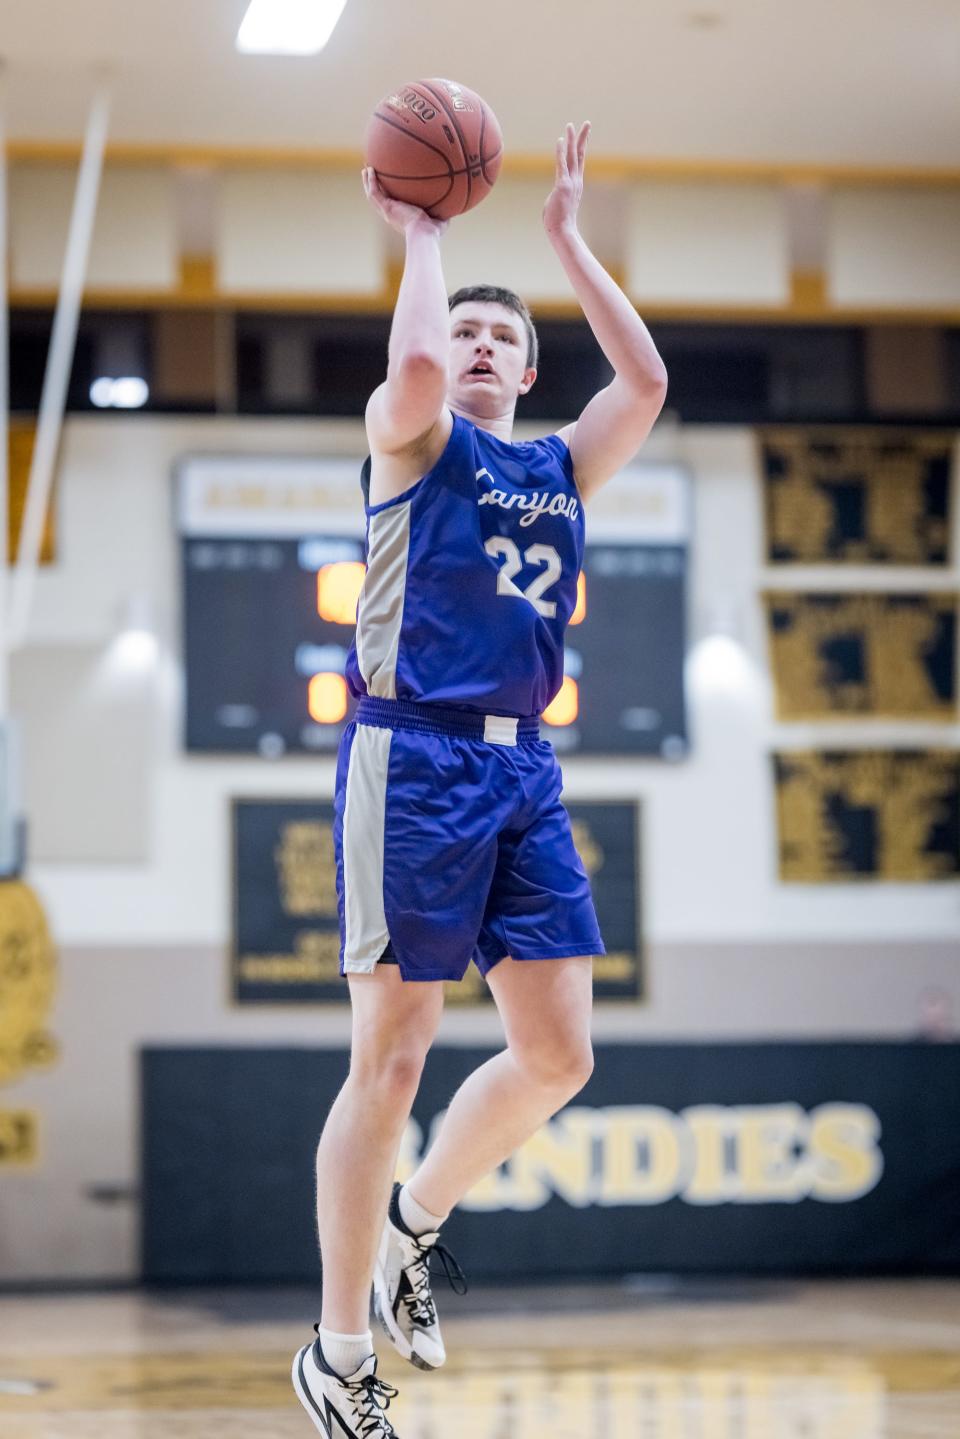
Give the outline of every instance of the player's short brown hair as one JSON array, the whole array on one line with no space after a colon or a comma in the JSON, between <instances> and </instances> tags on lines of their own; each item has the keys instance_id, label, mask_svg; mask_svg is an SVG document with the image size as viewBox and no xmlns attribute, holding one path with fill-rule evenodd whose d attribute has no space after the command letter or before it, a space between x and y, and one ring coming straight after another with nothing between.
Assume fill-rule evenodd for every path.
<instances>
[{"instance_id":1,"label":"player's short brown hair","mask_svg":"<svg viewBox=\"0 0 960 1439\"><path fill-rule=\"evenodd\" d=\"M451 312L458 305L469 302L486 303L496 303L517 313L523 322L527 337L527 367L537 368L538 358L538 338L529 309L523 300L514 292L506 288L492 285L482 284L463 287L450 296L448 302L448 308Z\"/></svg>"}]
</instances>

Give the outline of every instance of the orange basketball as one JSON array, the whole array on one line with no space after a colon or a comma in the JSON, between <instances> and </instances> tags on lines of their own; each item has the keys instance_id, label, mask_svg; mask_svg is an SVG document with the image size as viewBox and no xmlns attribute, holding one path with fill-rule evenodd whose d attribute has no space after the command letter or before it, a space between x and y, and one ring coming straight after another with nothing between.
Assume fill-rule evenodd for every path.
<instances>
[{"instance_id":1,"label":"orange basketball","mask_svg":"<svg viewBox=\"0 0 960 1439\"><path fill-rule=\"evenodd\" d=\"M365 149L366 161L376 172L383 190L393 198L421 207L435 219L449 219L470 210L488 194L496 180L502 160L502 136L498 120L483 99L465 86L443 78L410 83L384 98L377 107L368 127Z\"/></svg>"}]
</instances>

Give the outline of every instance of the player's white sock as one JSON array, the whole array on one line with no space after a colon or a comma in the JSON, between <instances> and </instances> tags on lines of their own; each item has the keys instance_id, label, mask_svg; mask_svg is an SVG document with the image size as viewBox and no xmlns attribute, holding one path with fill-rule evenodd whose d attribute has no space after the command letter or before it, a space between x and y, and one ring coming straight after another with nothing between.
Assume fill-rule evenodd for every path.
<instances>
[{"instance_id":1,"label":"player's white sock","mask_svg":"<svg viewBox=\"0 0 960 1439\"><path fill-rule=\"evenodd\" d=\"M320 1326L318 1332L322 1353L327 1363L334 1372L345 1378L353 1374L374 1351L373 1340L371 1331L357 1335L340 1334L326 1329Z\"/></svg>"},{"instance_id":2,"label":"player's white sock","mask_svg":"<svg viewBox=\"0 0 960 1439\"><path fill-rule=\"evenodd\" d=\"M448 1214L440 1216L433 1214L422 1206L411 1194L408 1188L405 1184L400 1190L398 1200L401 1218L409 1230L415 1235L438 1231L447 1218Z\"/></svg>"}]
</instances>

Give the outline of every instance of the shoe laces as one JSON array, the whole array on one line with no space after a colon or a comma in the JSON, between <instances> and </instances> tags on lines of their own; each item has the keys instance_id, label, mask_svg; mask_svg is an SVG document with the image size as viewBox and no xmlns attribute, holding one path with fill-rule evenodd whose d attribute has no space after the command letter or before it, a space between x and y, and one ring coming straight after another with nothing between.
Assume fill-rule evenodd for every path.
<instances>
[{"instance_id":1,"label":"shoe laces","mask_svg":"<svg viewBox=\"0 0 960 1439\"><path fill-rule=\"evenodd\" d=\"M443 1273L455 1294L462 1295L467 1292L467 1281L462 1269L452 1252L438 1240L427 1246L414 1239L416 1246L416 1255L405 1271L409 1280L411 1292L403 1298L413 1323L429 1326L436 1322L436 1310L430 1288L430 1261L435 1255L441 1262Z\"/></svg>"},{"instance_id":2,"label":"shoe laces","mask_svg":"<svg viewBox=\"0 0 960 1439\"><path fill-rule=\"evenodd\" d=\"M360 1434L366 1439L376 1435L378 1439L396 1439L396 1432L384 1412L399 1392L395 1387L372 1374L359 1381L345 1381L357 1411Z\"/></svg>"}]
</instances>

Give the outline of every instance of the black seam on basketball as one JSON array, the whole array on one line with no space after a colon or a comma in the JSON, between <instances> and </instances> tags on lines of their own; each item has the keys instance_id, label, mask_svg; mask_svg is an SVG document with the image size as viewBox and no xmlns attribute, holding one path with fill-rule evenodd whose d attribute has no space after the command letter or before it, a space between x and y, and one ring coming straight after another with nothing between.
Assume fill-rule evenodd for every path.
<instances>
[{"instance_id":1,"label":"black seam on basketball","mask_svg":"<svg viewBox=\"0 0 960 1439\"><path fill-rule=\"evenodd\" d=\"M486 165L496 160L502 156L503 152L502 146L492 155L487 157L487 159L482 161L481 166L485 178L491 186L496 182L490 180L486 173Z\"/></svg>"},{"instance_id":2,"label":"black seam on basketball","mask_svg":"<svg viewBox=\"0 0 960 1439\"><path fill-rule=\"evenodd\" d=\"M481 162L481 166L484 176L491 188L495 182L487 174L486 165L495 161L500 158L503 152L502 145L495 153Z\"/></svg>"},{"instance_id":3,"label":"black seam on basketball","mask_svg":"<svg viewBox=\"0 0 960 1439\"><path fill-rule=\"evenodd\" d=\"M442 149L424 137L409 130L401 123L377 110L373 117L396 129L406 136L432 150L443 159L449 173L452 173L452 167L448 156ZM463 157L466 161L466 153Z\"/></svg>"},{"instance_id":4,"label":"black seam on basketball","mask_svg":"<svg viewBox=\"0 0 960 1439\"><path fill-rule=\"evenodd\" d=\"M376 169L376 174L382 178L399 180L417 183L428 180L443 180L467 174L467 166L440 174L421 175L415 176L397 174Z\"/></svg>"},{"instance_id":5,"label":"black seam on basketball","mask_svg":"<svg viewBox=\"0 0 960 1439\"><path fill-rule=\"evenodd\" d=\"M466 166L467 194L465 203L460 212L462 215L470 206L470 199L472 191L472 177L470 173L468 149L463 131L454 110L447 105L442 95L436 91L426 82L419 82L422 86L439 104L449 118L457 133L464 161Z\"/></svg>"},{"instance_id":6,"label":"black seam on basketball","mask_svg":"<svg viewBox=\"0 0 960 1439\"><path fill-rule=\"evenodd\" d=\"M478 143L481 173L488 184L490 183L486 174L484 158L484 149L483 145L485 132L486 116L486 106L481 99L481 121L479 138Z\"/></svg>"}]
</instances>

